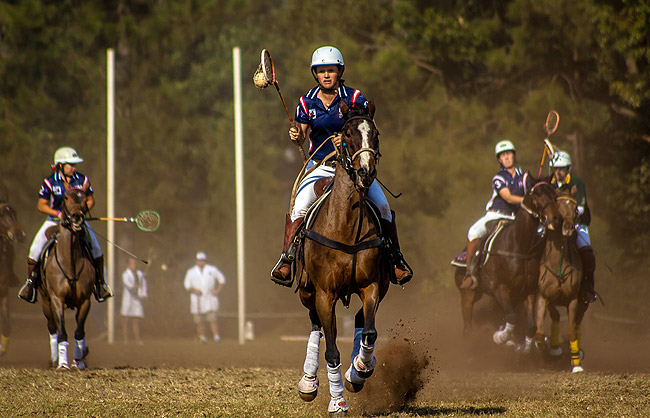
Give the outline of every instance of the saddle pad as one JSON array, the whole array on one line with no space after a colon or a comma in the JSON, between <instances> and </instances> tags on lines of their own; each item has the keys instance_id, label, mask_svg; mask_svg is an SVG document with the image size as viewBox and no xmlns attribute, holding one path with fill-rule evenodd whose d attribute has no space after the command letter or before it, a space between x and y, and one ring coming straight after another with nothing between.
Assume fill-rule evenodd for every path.
<instances>
[{"instance_id":1,"label":"saddle pad","mask_svg":"<svg viewBox=\"0 0 650 418\"><path fill-rule=\"evenodd\" d=\"M466 268L467 266L467 247L465 247L451 262L450 264L457 267Z\"/></svg>"},{"instance_id":2,"label":"saddle pad","mask_svg":"<svg viewBox=\"0 0 650 418\"><path fill-rule=\"evenodd\" d=\"M491 248L496 238L503 229L508 224L513 221L505 219L500 219L495 227L488 236L485 241L483 245L481 246L482 250L482 255L483 259L481 265L485 265L489 259L490 253Z\"/></svg>"}]
</instances>

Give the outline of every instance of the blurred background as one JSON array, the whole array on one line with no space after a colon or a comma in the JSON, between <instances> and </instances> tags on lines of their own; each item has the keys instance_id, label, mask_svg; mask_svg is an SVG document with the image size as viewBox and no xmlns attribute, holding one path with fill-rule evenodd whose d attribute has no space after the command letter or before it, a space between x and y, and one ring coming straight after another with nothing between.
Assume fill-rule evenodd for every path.
<instances>
[{"instance_id":1,"label":"blurred background","mask_svg":"<svg viewBox=\"0 0 650 418\"><path fill-rule=\"evenodd\" d=\"M140 266L148 277L150 298L146 306L145 335L193 335L188 296L182 286L185 271L193 265L195 252L203 250L228 278L220 300L223 314L237 311L233 89L232 47L241 47L244 107L247 312L256 315L274 313L303 315L299 321L282 321L290 331L308 332L306 313L291 290L274 285L268 276L281 251L284 222L293 181L300 168L300 155L287 137L288 121L275 89L257 90L251 81L263 47L272 53L280 86L291 112L302 94L315 85L309 69L312 51L322 45L336 45L345 56L345 82L376 102L382 155L378 178L401 198L388 200L397 214L402 248L416 276L401 294L395 286L387 299L397 313L404 306L431 306L436 299L457 298L450 261L465 245L467 228L482 215L491 193L491 177L499 169L492 150L497 141L510 138L516 145L519 165L537 175L542 154L545 116L552 108L560 113L560 124L551 141L572 155L574 172L585 180L592 213L591 240L597 255L596 287L608 304L591 309L606 317L635 321L648 316L650 228L650 7L645 3L599 0L418 1L396 0L316 2L307 0L97 1L0 1L0 174L28 239L17 247L16 271L23 280L29 243L45 217L35 210L41 180L49 175L55 148L72 145L85 160L77 169L91 178L97 203L92 216L106 216L106 48L116 49L116 216L130 216L145 208L159 211L163 221L157 233L144 233L131 224L116 224L117 244L151 262ZM10 297L15 316L40 315L40 309ZM121 276L128 256L117 251L116 304L122 291ZM236 338L236 320L225 320L222 336ZM105 306L93 304L93 313L100 329ZM444 313L461 328L459 307ZM92 226L105 237L106 223L96 222ZM41 316L38 332L45 333L45 321ZM259 320L258 333L270 326Z\"/></svg>"}]
</instances>

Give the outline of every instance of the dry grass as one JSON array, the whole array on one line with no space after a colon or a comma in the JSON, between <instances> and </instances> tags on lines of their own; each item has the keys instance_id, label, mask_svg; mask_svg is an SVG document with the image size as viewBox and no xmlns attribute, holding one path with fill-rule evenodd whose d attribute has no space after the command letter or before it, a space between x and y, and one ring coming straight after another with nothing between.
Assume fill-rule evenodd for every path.
<instances>
[{"instance_id":1,"label":"dry grass","mask_svg":"<svg viewBox=\"0 0 650 418\"><path fill-rule=\"evenodd\" d=\"M118 368L92 370L84 372L59 372L51 370L21 369L0 369L0 416L56 416L79 417L99 416L158 417L327 417L327 385L323 383L318 399L310 404L302 403L295 392L296 370L276 370L257 368L196 369ZM355 395L346 395L351 405L351 416L412 417L464 416L481 415L513 417L650 416L650 404L646 395L650 392L650 375L585 373L579 376L566 373L493 373L443 374L434 372L427 377L415 400L398 412L372 410L373 400L365 398L365 390Z\"/></svg>"}]
</instances>

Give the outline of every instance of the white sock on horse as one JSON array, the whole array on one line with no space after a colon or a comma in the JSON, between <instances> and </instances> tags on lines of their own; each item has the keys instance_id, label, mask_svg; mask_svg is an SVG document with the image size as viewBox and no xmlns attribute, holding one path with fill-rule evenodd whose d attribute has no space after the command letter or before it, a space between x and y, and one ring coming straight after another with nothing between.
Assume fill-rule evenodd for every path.
<instances>
[{"instance_id":1,"label":"white sock on horse","mask_svg":"<svg viewBox=\"0 0 650 418\"><path fill-rule=\"evenodd\" d=\"M310 376L316 376L319 365L318 361L319 355L319 349L320 341L322 337L322 333L319 331L312 331L310 334L307 346L307 351L305 360L303 368L305 375Z\"/></svg>"},{"instance_id":2,"label":"white sock on horse","mask_svg":"<svg viewBox=\"0 0 650 418\"><path fill-rule=\"evenodd\" d=\"M360 360L365 364L370 364L374 358L373 354L374 350L374 344L369 346L364 344L362 341L360 345L359 356Z\"/></svg>"},{"instance_id":3,"label":"white sock on horse","mask_svg":"<svg viewBox=\"0 0 650 418\"><path fill-rule=\"evenodd\" d=\"M75 340L75 344L74 357L77 360L83 359L84 355L84 352L86 348L86 342L84 337L83 339L79 340Z\"/></svg>"},{"instance_id":4,"label":"white sock on horse","mask_svg":"<svg viewBox=\"0 0 650 418\"><path fill-rule=\"evenodd\" d=\"M58 360L58 336L55 334L51 334L49 335L50 343L51 361L52 365L53 365L57 364Z\"/></svg>"},{"instance_id":5,"label":"white sock on horse","mask_svg":"<svg viewBox=\"0 0 650 418\"><path fill-rule=\"evenodd\" d=\"M68 343L69 342L65 341L58 344L58 367L68 367L68 360L67 351Z\"/></svg>"},{"instance_id":6,"label":"white sock on horse","mask_svg":"<svg viewBox=\"0 0 650 418\"><path fill-rule=\"evenodd\" d=\"M330 394L332 398L338 398L342 397L344 389L341 372L341 365L340 362L337 366L333 367L327 364L328 377L329 383Z\"/></svg>"}]
</instances>

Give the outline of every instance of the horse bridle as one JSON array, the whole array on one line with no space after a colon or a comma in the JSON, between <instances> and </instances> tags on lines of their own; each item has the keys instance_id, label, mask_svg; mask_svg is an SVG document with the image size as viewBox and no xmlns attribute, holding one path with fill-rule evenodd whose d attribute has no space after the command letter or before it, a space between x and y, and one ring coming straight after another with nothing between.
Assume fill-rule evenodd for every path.
<instances>
[{"instance_id":1,"label":"horse bridle","mask_svg":"<svg viewBox=\"0 0 650 418\"><path fill-rule=\"evenodd\" d=\"M381 157L381 153L373 148L363 147L356 151L350 156L349 150L345 141L345 137L350 138L350 135L346 134L346 127L352 120L365 120L374 125L373 119L367 116L353 116L346 120L341 130L343 134L341 145L342 150L339 154L338 161L348 174L350 178L353 182L356 189L358 175L357 170L354 168L353 163L357 157L359 157L362 153L367 152L371 153L375 160L375 165L379 164L379 158Z\"/></svg>"},{"instance_id":2,"label":"horse bridle","mask_svg":"<svg viewBox=\"0 0 650 418\"><path fill-rule=\"evenodd\" d=\"M556 201L552 200L546 204L537 212L534 211L522 202L521 206L528 214L537 219L541 218L543 213L549 205L553 204ZM542 185L546 185L551 186L548 182L539 182L532 187L530 191L532 197L533 192L538 186ZM534 201L535 205L538 206L535 200Z\"/></svg>"}]
</instances>

